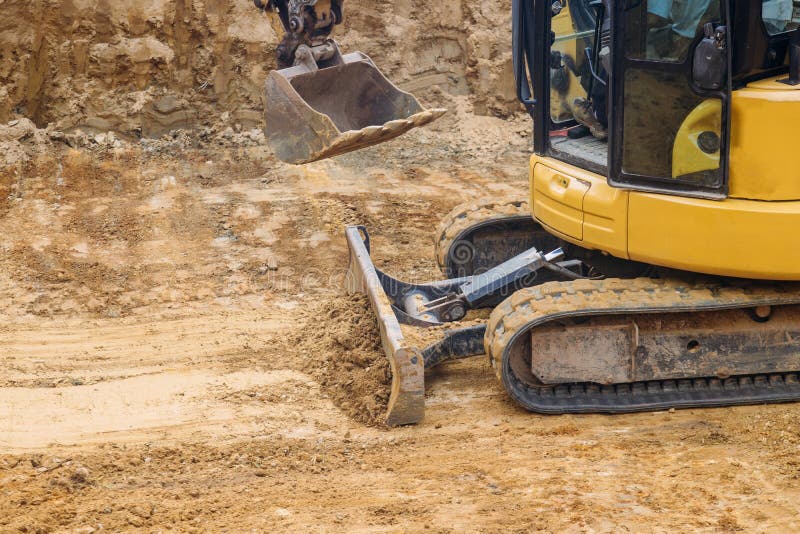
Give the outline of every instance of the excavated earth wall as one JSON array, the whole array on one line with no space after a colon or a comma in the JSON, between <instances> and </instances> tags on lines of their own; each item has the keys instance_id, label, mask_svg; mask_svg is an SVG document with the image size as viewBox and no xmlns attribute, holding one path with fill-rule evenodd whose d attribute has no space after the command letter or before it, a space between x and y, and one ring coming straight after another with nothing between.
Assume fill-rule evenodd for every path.
<instances>
[{"instance_id":1,"label":"excavated earth wall","mask_svg":"<svg viewBox=\"0 0 800 534\"><path fill-rule=\"evenodd\" d=\"M89 133L113 131L134 136L157 137L174 129L186 129L213 122L227 111L227 118L249 128L260 125L263 106L261 91L266 74L274 65L274 51L283 31L276 16L259 12L249 0L0 0L0 122L26 117L42 128L47 126L68 132L79 127ZM391 79L407 90L423 93L435 86L453 95L469 95L477 113L503 115L515 110L510 50L510 8L500 1L448 0L439 2L371 0L349 0L346 5L347 20L336 32L345 51L359 50L369 54Z\"/></svg>"}]
</instances>

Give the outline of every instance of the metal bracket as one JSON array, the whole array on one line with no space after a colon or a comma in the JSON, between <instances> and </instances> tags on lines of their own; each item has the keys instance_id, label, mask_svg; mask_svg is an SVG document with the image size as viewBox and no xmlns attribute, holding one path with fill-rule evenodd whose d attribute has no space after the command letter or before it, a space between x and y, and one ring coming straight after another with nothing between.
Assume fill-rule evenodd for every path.
<instances>
[{"instance_id":1,"label":"metal bracket","mask_svg":"<svg viewBox=\"0 0 800 534\"><path fill-rule=\"evenodd\" d=\"M483 273L472 276L419 284L408 283L395 278L373 267L382 290L389 299L394 314L400 323L423 327L429 327L460 320L465 316L468 310L495 305L501 300L518 290L538 282L584 278L580 273L583 264L577 260L558 261L564 257L564 251L560 248L545 254L541 253L534 247ZM353 242L356 234L369 257L369 234L363 226L349 227L347 232L353 232Z\"/></svg>"},{"instance_id":2,"label":"metal bracket","mask_svg":"<svg viewBox=\"0 0 800 534\"><path fill-rule=\"evenodd\" d=\"M563 250L559 248L547 254L542 254L533 248L481 274L470 277L454 291L436 299L421 303L415 303L415 312L423 314L436 314L445 322L461 320L466 314L467 310L477 307L483 301L490 297L504 297L509 295L519 288L517 283L544 267L553 266L553 270L559 272L566 269L553 263L564 256Z\"/></svg>"},{"instance_id":3,"label":"metal bracket","mask_svg":"<svg viewBox=\"0 0 800 534\"><path fill-rule=\"evenodd\" d=\"M546 254L542 254L536 248L532 248L482 274L474 276L459 288L466 302L471 307L485 298L508 290L513 287L516 282L543 268L547 264L553 263L564 257L564 251L560 248Z\"/></svg>"},{"instance_id":4,"label":"metal bracket","mask_svg":"<svg viewBox=\"0 0 800 534\"><path fill-rule=\"evenodd\" d=\"M309 72L316 72L321 68L327 67L342 63L341 54L338 45L334 40L328 39L320 44L312 46L309 46L304 44L297 47L294 58L294 66L303 66ZM319 63L326 63L320 67Z\"/></svg>"}]
</instances>

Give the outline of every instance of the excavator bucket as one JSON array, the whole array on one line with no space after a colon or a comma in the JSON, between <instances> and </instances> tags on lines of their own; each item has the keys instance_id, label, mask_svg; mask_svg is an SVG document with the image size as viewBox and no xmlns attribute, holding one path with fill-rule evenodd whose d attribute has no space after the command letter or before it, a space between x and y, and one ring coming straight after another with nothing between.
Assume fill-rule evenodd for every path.
<instances>
[{"instance_id":1,"label":"excavator bucket","mask_svg":"<svg viewBox=\"0 0 800 534\"><path fill-rule=\"evenodd\" d=\"M425 110L413 95L402 91L392 84L365 54L357 52L342 56L338 54L332 66L317 68L314 61L296 64L292 67L270 72L266 83L265 130L268 143L279 159L287 163L302 164L331 157L393 139L414 128L427 124L440 117L446 111L442 109Z\"/></svg>"},{"instance_id":2,"label":"excavator bucket","mask_svg":"<svg viewBox=\"0 0 800 534\"><path fill-rule=\"evenodd\" d=\"M346 237L350 253L350 259L347 277L347 288L350 293L366 293L378 321L383 347L392 369L392 383L386 418L386 423L390 426L413 424L422 420L424 415L424 393L425 389L424 376L425 364L423 354L404 340L397 317L393 311L391 302L382 285L369 253L369 239L364 227L352 226L346 229Z\"/></svg>"}]
</instances>

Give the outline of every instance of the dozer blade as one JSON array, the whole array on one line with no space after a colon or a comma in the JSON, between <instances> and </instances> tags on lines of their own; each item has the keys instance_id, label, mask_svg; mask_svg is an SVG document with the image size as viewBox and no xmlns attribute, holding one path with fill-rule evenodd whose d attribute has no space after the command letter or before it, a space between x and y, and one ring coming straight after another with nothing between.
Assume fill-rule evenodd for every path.
<instances>
[{"instance_id":1,"label":"dozer blade","mask_svg":"<svg viewBox=\"0 0 800 534\"><path fill-rule=\"evenodd\" d=\"M398 320L393 311L391 302L383 287L370 257L368 237L363 227L351 226L346 229L346 237L350 253L349 266L347 276L347 288L350 293L358 292L367 294L372 308L377 317L383 346L392 369L392 385L385 423L391 426L411 424L421 421L424 415L424 360L420 351L406 343L403 337Z\"/></svg>"},{"instance_id":2,"label":"dozer blade","mask_svg":"<svg viewBox=\"0 0 800 534\"><path fill-rule=\"evenodd\" d=\"M266 82L265 131L269 146L281 161L294 164L309 163L391 140L414 128L430 123L444 114L444 109L425 110L413 95L402 91L392 84L365 54L357 52L342 56L339 64L316 70L303 64L280 70L271 71Z\"/></svg>"}]
</instances>

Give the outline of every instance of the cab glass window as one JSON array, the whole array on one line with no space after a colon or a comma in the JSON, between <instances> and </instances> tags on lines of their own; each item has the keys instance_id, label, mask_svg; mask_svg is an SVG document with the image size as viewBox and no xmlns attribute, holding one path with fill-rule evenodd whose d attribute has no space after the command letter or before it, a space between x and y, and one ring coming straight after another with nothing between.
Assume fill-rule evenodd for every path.
<instances>
[{"instance_id":1,"label":"cab glass window","mask_svg":"<svg viewBox=\"0 0 800 534\"><path fill-rule=\"evenodd\" d=\"M681 63L687 58L690 46L697 36L702 35L705 23L720 19L720 1L704 0L645 0L640 4L640 9L647 14L642 23L642 31L632 31L628 33L628 39L639 39L642 43L627 43L631 59L642 59Z\"/></svg>"},{"instance_id":2,"label":"cab glass window","mask_svg":"<svg viewBox=\"0 0 800 534\"><path fill-rule=\"evenodd\" d=\"M551 20L551 27L553 34L553 43L551 47L551 94L550 98L551 108L550 112L552 121L557 124L563 124L573 120L572 104L577 97L586 98L591 74L588 58L594 45L595 27L595 13L588 0L557 0L552 3L554 14Z\"/></svg>"},{"instance_id":3,"label":"cab glass window","mask_svg":"<svg viewBox=\"0 0 800 534\"><path fill-rule=\"evenodd\" d=\"M767 31L770 35L774 35L790 31L800 27L800 1L796 0L765 0L762 4L762 18Z\"/></svg>"}]
</instances>

